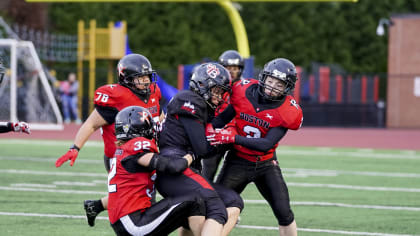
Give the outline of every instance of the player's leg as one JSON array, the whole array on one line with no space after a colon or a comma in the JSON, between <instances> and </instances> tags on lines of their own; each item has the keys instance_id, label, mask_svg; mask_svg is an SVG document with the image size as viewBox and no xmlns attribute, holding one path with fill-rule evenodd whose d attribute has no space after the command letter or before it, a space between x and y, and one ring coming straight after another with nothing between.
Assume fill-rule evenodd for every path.
<instances>
[{"instance_id":1,"label":"player's leg","mask_svg":"<svg viewBox=\"0 0 420 236\"><path fill-rule=\"evenodd\" d=\"M102 212L103 211L107 209L108 203L108 196L104 196L103 198L96 200L85 200L84 203L84 208L86 213L87 219L89 226L93 227L95 223L96 216ZM104 165L107 172L108 173L110 169L110 164L112 159L104 155Z\"/></svg>"},{"instance_id":2,"label":"player's leg","mask_svg":"<svg viewBox=\"0 0 420 236\"><path fill-rule=\"evenodd\" d=\"M195 194L191 194L175 198L167 198L160 201L153 205L145 211L138 211L123 217L118 221L112 225L115 232L119 235L126 232L132 235L167 235L179 227L191 223L189 226L194 235L200 235L201 228L205 219L204 217L205 209L203 200Z\"/></svg>"},{"instance_id":3,"label":"player's leg","mask_svg":"<svg viewBox=\"0 0 420 236\"><path fill-rule=\"evenodd\" d=\"M238 220L240 214L244 207L244 204L242 199L238 193L237 193L233 190L223 186L219 184L213 184L214 187L217 192L224 203L225 204L228 215L228 219L225 225L224 224L222 235L228 235L232 230L235 226Z\"/></svg>"},{"instance_id":4,"label":"player's leg","mask_svg":"<svg viewBox=\"0 0 420 236\"><path fill-rule=\"evenodd\" d=\"M224 162L221 170L217 178L216 183L224 186L228 188L233 190L239 194L240 194L251 181L250 175L249 171L253 171L253 163L243 159L236 158L233 153L234 152L229 152Z\"/></svg>"},{"instance_id":5,"label":"player's leg","mask_svg":"<svg viewBox=\"0 0 420 236\"><path fill-rule=\"evenodd\" d=\"M261 164L257 171L257 177L254 181L259 191L268 202L270 205L278 221L279 227L279 232L280 236L297 236L297 228L293 212L291 209L289 195L287 186L284 180L280 169L276 160L272 160Z\"/></svg>"},{"instance_id":6,"label":"player's leg","mask_svg":"<svg viewBox=\"0 0 420 236\"><path fill-rule=\"evenodd\" d=\"M227 220L227 213L223 202L211 185L205 178L188 168L180 175L169 175L162 173L158 173L155 185L163 197L172 197L181 196L193 192L198 194L204 200L206 208L206 220L203 227L202 235L220 235L223 227Z\"/></svg>"}]
</instances>

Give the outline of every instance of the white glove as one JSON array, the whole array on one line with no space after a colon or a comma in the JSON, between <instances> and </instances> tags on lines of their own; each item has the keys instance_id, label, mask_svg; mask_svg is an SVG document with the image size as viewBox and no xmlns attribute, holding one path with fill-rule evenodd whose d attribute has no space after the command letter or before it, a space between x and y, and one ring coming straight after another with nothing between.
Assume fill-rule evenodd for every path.
<instances>
[{"instance_id":1,"label":"white glove","mask_svg":"<svg viewBox=\"0 0 420 236\"><path fill-rule=\"evenodd\" d=\"M12 123L12 131L17 132L23 132L29 134L31 133L30 128L28 124L24 122L18 122L16 123Z\"/></svg>"}]
</instances>

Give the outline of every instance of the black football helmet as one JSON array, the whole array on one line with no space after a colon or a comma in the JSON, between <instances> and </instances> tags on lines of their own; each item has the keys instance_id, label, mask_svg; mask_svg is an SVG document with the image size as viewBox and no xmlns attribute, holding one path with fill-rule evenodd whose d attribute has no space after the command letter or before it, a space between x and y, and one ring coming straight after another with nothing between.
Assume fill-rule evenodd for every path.
<instances>
[{"instance_id":1,"label":"black football helmet","mask_svg":"<svg viewBox=\"0 0 420 236\"><path fill-rule=\"evenodd\" d=\"M264 68L259 74L259 84L258 82L259 87L258 92L264 97L269 100L278 101L282 99L293 91L295 84L297 80L297 74L296 69L293 63L287 59L281 58L277 58L265 64ZM275 91L279 89L270 86L265 83L268 76L281 80L285 83L285 89L277 96L270 96L265 93L265 89L269 89Z\"/></svg>"},{"instance_id":2,"label":"black football helmet","mask_svg":"<svg viewBox=\"0 0 420 236\"><path fill-rule=\"evenodd\" d=\"M115 119L115 131L117 140L121 140L126 141L138 137L144 137L148 139L157 139L156 126L150 113L146 108L138 106L129 106L120 111L117 115Z\"/></svg>"},{"instance_id":3,"label":"black football helmet","mask_svg":"<svg viewBox=\"0 0 420 236\"><path fill-rule=\"evenodd\" d=\"M5 67L4 67L2 59L0 57L0 86L2 82L6 71Z\"/></svg>"},{"instance_id":4,"label":"black football helmet","mask_svg":"<svg viewBox=\"0 0 420 236\"><path fill-rule=\"evenodd\" d=\"M219 63L225 67L228 66L238 66L240 70L238 77L239 78L231 78L234 79L235 81L238 80L239 80L242 74L244 66L244 60L240 54L237 51L233 50L227 50L221 54L218 60Z\"/></svg>"},{"instance_id":5,"label":"black football helmet","mask_svg":"<svg viewBox=\"0 0 420 236\"><path fill-rule=\"evenodd\" d=\"M205 63L200 65L195 68L190 80L189 84L190 90L194 92L203 97L207 104L214 108L215 108L215 105L211 103L211 89L216 86L220 87L222 89L226 92L230 92L231 90L230 79L230 75L228 70L221 65L217 63Z\"/></svg>"},{"instance_id":6,"label":"black football helmet","mask_svg":"<svg viewBox=\"0 0 420 236\"><path fill-rule=\"evenodd\" d=\"M145 56L138 54L130 54L123 57L119 62L117 67L118 73L119 84L129 88L138 94L144 96L150 94L150 85L145 89L139 89L134 85L133 79L137 77L142 76L149 75L151 83L155 86L157 75L155 71L153 70L150 62Z\"/></svg>"}]
</instances>

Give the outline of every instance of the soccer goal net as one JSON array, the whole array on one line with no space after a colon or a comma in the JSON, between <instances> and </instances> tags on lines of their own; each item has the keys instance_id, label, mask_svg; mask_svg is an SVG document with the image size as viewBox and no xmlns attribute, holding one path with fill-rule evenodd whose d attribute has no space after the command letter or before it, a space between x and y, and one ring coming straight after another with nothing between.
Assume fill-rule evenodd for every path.
<instances>
[{"instance_id":1,"label":"soccer goal net","mask_svg":"<svg viewBox=\"0 0 420 236\"><path fill-rule=\"evenodd\" d=\"M53 90L44 71L43 67L32 42L28 41L21 41L13 39L0 39L0 55L6 68L6 73L2 83L0 85L0 121L24 121L30 124L31 129L50 130L63 129L63 120L55 98Z\"/></svg>"}]
</instances>

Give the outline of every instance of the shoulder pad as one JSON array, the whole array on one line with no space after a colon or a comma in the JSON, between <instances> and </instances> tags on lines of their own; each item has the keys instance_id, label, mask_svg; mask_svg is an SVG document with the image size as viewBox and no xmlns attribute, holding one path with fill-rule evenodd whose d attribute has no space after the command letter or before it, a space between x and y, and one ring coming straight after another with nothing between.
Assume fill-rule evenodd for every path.
<instances>
[{"instance_id":1,"label":"shoulder pad","mask_svg":"<svg viewBox=\"0 0 420 236\"><path fill-rule=\"evenodd\" d=\"M155 141L143 137L140 137L129 140L127 143L124 144L122 148L127 154L128 155L133 155L139 153L148 152L152 152L157 153L158 151Z\"/></svg>"},{"instance_id":2,"label":"shoulder pad","mask_svg":"<svg viewBox=\"0 0 420 236\"><path fill-rule=\"evenodd\" d=\"M293 97L289 95L287 97L285 102L289 109L287 109L288 117L287 121L286 128L294 130L296 130L300 128L302 124L303 120L303 113L301 108L297 103Z\"/></svg>"},{"instance_id":3,"label":"shoulder pad","mask_svg":"<svg viewBox=\"0 0 420 236\"><path fill-rule=\"evenodd\" d=\"M105 85L100 87L95 91L94 100L94 104L97 105L102 106L115 107L115 104L117 104L127 92L128 89L120 85L116 84L108 84L110 85Z\"/></svg>"},{"instance_id":4,"label":"shoulder pad","mask_svg":"<svg viewBox=\"0 0 420 236\"><path fill-rule=\"evenodd\" d=\"M169 115L177 115L191 117L197 119L202 122L207 121L207 106L203 98L193 92L188 90L184 90L176 94L173 98L168 105L167 110Z\"/></svg>"}]
</instances>

